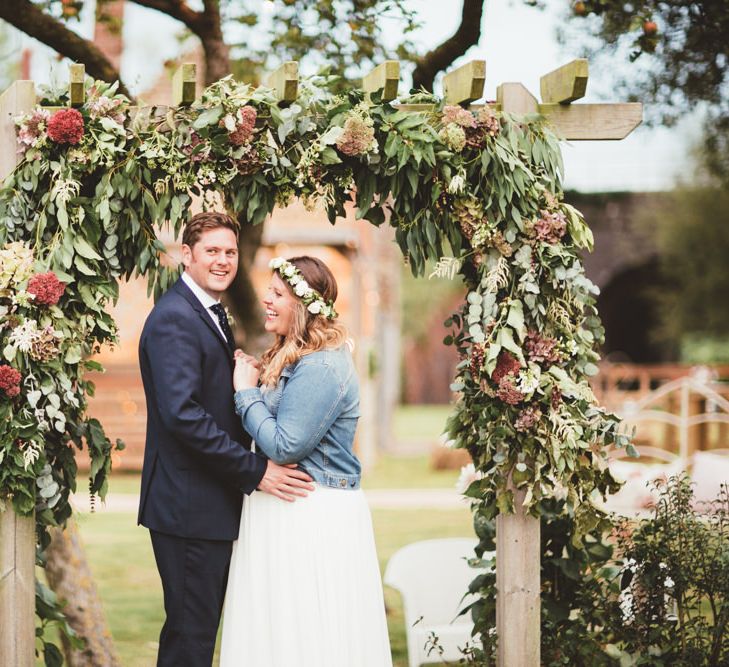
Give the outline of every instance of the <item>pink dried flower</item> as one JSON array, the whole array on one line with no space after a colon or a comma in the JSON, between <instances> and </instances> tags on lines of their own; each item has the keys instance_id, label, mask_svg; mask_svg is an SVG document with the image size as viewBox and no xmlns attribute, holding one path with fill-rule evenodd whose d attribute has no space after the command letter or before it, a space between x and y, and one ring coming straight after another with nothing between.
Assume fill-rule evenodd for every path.
<instances>
[{"instance_id":1,"label":"pink dried flower","mask_svg":"<svg viewBox=\"0 0 729 667\"><path fill-rule=\"evenodd\" d=\"M515 405L521 402L526 397L516 387L514 383L514 378L511 376L507 376L500 381L496 396L504 402L510 405Z\"/></svg>"},{"instance_id":2,"label":"pink dried flower","mask_svg":"<svg viewBox=\"0 0 729 667\"><path fill-rule=\"evenodd\" d=\"M76 109L70 108L57 111L49 120L47 132L49 137L55 142L61 144L68 144L75 145L79 143L84 135L84 120L82 114Z\"/></svg>"},{"instance_id":3,"label":"pink dried flower","mask_svg":"<svg viewBox=\"0 0 729 667\"><path fill-rule=\"evenodd\" d=\"M528 331L525 347L530 361L554 363L559 360L560 356L556 348L558 343L554 338L542 336L537 331Z\"/></svg>"},{"instance_id":4,"label":"pink dried flower","mask_svg":"<svg viewBox=\"0 0 729 667\"><path fill-rule=\"evenodd\" d=\"M66 287L65 283L61 282L53 272L41 274L37 274L31 278L28 284L27 291L35 296L35 304L56 305L64 292Z\"/></svg>"},{"instance_id":5,"label":"pink dried flower","mask_svg":"<svg viewBox=\"0 0 729 667\"><path fill-rule=\"evenodd\" d=\"M541 216L534 224L534 229L537 239L552 244L558 243L566 232L567 224L564 213L560 211L552 212L543 210L539 212Z\"/></svg>"},{"instance_id":6,"label":"pink dried flower","mask_svg":"<svg viewBox=\"0 0 729 667\"><path fill-rule=\"evenodd\" d=\"M375 134L371 120L357 113L351 113L345 121L343 133L336 142L337 148L343 153L350 156L357 156L368 152L372 146Z\"/></svg>"},{"instance_id":7,"label":"pink dried flower","mask_svg":"<svg viewBox=\"0 0 729 667\"><path fill-rule=\"evenodd\" d=\"M445 125L453 123L465 128L474 128L478 125L476 119L471 112L457 105L449 105L444 107L443 112L443 122Z\"/></svg>"},{"instance_id":8,"label":"pink dried flower","mask_svg":"<svg viewBox=\"0 0 729 667\"><path fill-rule=\"evenodd\" d=\"M0 390L4 391L7 397L11 398L17 396L20 392L20 381L22 377L20 372L6 364L2 364L0 367Z\"/></svg>"},{"instance_id":9,"label":"pink dried flower","mask_svg":"<svg viewBox=\"0 0 729 667\"><path fill-rule=\"evenodd\" d=\"M19 151L22 155L31 147L35 146L38 141L46 132L48 122L51 116L50 112L44 109L35 109L29 116L20 121L18 133L18 141L20 144Z\"/></svg>"},{"instance_id":10,"label":"pink dried flower","mask_svg":"<svg viewBox=\"0 0 729 667\"><path fill-rule=\"evenodd\" d=\"M514 424L516 431L521 432L525 432L531 430L539 421L542 416L541 409L537 406L528 406L520 412Z\"/></svg>"},{"instance_id":11,"label":"pink dried flower","mask_svg":"<svg viewBox=\"0 0 729 667\"><path fill-rule=\"evenodd\" d=\"M232 144L238 146L244 145L250 142L253 138L253 134L257 117L257 110L250 105L246 105L238 110L238 120L235 130L229 134L229 138Z\"/></svg>"}]
</instances>

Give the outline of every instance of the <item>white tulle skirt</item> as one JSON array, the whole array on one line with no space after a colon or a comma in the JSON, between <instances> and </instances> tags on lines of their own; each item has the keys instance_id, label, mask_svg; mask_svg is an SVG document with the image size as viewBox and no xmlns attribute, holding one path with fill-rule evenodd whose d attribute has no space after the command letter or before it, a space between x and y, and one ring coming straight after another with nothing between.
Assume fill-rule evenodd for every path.
<instances>
[{"instance_id":1,"label":"white tulle skirt","mask_svg":"<svg viewBox=\"0 0 729 667\"><path fill-rule=\"evenodd\" d=\"M291 504L264 493L254 493L244 502L239 539L234 545L225 602L220 667L388 667L392 665L382 587L375 548L370 512L363 491L338 490L317 485L317 490Z\"/></svg>"}]
</instances>

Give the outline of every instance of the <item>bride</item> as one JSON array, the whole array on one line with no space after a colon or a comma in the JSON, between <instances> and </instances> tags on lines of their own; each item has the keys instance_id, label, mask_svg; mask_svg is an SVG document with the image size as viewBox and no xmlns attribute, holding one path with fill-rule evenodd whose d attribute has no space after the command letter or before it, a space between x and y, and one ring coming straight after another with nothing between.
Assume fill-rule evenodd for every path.
<instances>
[{"instance_id":1,"label":"bride","mask_svg":"<svg viewBox=\"0 0 729 667\"><path fill-rule=\"evenodd\" d=\"M220 667L392 667L382 589L369 510L360 485L361 466L352 448L359 411L359 387L344 329L334 308L338 288L331 272L319 259L303 256L290 259L276 258L269 265L274 270L264 303L266 307L265 330L276 334L276 342L258 361L237 351L234 378L236 410L259 451L278 464L297 464L314 479L315 491L293 503L264 493L252 494L243 506L239 538L234 547L226 595L221 648Z\"/></svg>"}]
</instances>

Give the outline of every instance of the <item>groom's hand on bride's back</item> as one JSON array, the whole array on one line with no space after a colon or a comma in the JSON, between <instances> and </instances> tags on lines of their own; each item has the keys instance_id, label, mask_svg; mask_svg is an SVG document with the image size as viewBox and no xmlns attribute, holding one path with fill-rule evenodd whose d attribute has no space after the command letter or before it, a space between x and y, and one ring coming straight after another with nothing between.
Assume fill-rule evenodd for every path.
<instances>
[{"instance_id":1,"label":"groom's hand on bride's back","mask_svg":"<svg viewBox=\"0 0 729 667\"><path fill-rule=\"evenodd\" d=\"M287 501L293 502L297 497L305 497L309 491L313 491L312 479L309 475L294 464L280 465L268 460L266 471L257 489Z\"/></svg>"}]
</instances>

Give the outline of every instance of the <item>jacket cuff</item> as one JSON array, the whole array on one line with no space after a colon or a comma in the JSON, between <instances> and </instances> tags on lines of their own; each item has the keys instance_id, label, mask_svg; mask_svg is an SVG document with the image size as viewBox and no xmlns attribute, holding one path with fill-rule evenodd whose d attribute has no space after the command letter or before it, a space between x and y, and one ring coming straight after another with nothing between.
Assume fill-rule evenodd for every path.
<instances>
[{"instance_id":1,"label":"jacket cuff","mask_svg":"<svg viewBox=\"0 0 729 667\"><path fill-rule=\"evenodd\" d=\"M242 418L244 417L246 412L250 406L257 402L264 402L259 388L255 387L242 390L236 391L234 395L235 409L236 413Z\"/></svg>"}]
</instances>

